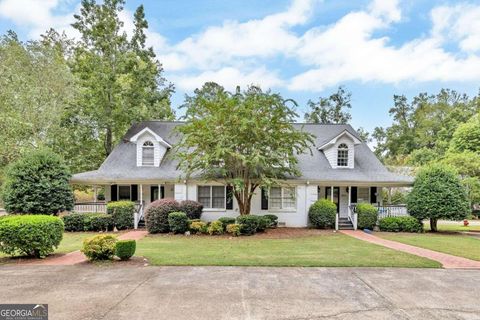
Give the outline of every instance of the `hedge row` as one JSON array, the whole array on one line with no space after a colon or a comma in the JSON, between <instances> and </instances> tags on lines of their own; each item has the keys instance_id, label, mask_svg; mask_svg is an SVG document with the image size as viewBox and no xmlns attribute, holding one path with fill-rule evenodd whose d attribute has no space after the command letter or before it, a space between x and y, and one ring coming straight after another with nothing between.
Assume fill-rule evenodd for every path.
<instances>
[{"instance_id":1,"label":"hedge row","mask_svg":"<svg viewBox=\"0 0 480 320\"><path fill-rule=\"evenodd\" d=\"M75 232L82 231L109 231L113 230L114 224L114 220L112 216L108 214L100 213L73 213L62 217L65 227L65 231L71 231Z\"/></svg>"},{"instance_id":2,"label":"hedge row","mask_svg":"<svg viewBox=\"0 0 480 320\"><path fill-rule=\"evenodd\" d=\"M145 217L146 226L149 233L166 233L170 231L177 233L179 233L182 228L174 230L170 229L169 214L176 212L183 212L187 219L194 220L200 218L203 210L203 205L197 201L187 200L178 203L176 200L167 198L154 201L146 208ZM178 219L183 219L178 217Z\"/></svg>"},{"instance_id":3,"label":"hedge row","mask_svg":"<svg viewBox=\"0 0 480 320\"><path fill-rule=\"evenodd\" d=\"M261 232L268 228L277 228L278 217L274 215L266 215L262 216L254 215L244 215L236 218L230 217L222 217L217 220L208 223L197 219L193 220L189 220L189 224L188 231L189 231L195 234L203 234L218 235L226 233L231 234L234 236L243 235L251 235L257 232ZM174 226L170 227L174 229Z\"/></svg>"},{"instance_id":4,"label":"hedge row","mask_svg":"<svg viewBox=\"0 0 480 320\"><path fill-rule=\"evenodd\" d=\"M423 225L421 221L414 217L408 216L403 216L399 217L388 217L384 218L379 221L379 227L381 231L392 232L413 232L418 233L423 232Z\"/></svg>"}]
</instances>

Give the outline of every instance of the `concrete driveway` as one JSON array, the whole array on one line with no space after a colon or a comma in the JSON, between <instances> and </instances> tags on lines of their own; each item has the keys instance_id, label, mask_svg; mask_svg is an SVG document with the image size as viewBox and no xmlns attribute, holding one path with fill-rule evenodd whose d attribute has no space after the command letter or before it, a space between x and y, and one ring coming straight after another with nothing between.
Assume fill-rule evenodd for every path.
<instances>
[{"instance_id":1,"label":"concrete driveway","mask_svg":"<svg viewBox=\"0 0 480 320\"><path fill-rule=\"evenodd\" d=\"M148 267L126 266L12 266L0 266L0 303L49 303L50 319L320 319L324 318L349 319L480 319L480 271L469 270L418 269L324 268L260 268L228 267Z\"/></svg>"}]
</instances>

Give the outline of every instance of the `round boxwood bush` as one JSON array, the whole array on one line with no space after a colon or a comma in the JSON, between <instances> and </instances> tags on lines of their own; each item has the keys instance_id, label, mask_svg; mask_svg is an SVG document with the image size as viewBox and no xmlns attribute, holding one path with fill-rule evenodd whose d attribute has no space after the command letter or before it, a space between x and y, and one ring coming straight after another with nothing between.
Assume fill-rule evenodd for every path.
<instances>
[{"instance_id":1,"label":"round boxwood bush","mask_svg":"<svg viewBox=\"0 0 480 320\"><path fill-rule=\"evenodd\" d=\"M358 219L357 225L358 229L368 229L373 230L376 224L378 217L378 210L372 205L368 203L361 203L357 204L356 209L358 216L357 215Z\"/></svg>"},{"instance_id":2,"label":"round boxwood bush","mask_svg":"<svg viewBox=\"0 0 480 320\"><path fill-rule=\"evenodd\" d=\"M93 237L88 238L83 241L83 247L81 251L88 259L92 261L99 260L108 260L112 259L115 254L115 244L117 240L115 236L109 235L98 235Z\"/></svg>"},{"instance_id":3,"label":"round boxwood bush","mask_svg":"<svg viewBox=\"0 0 480 320\"><path fill-rule=\"evenodd\" d=\"M136 241L134 240L120 240L116 242L115 247L115 255L122 260L127 260L131 258L135 253L136 249Z\"/></svg>"},{"instance_id":4,"label":"round boxwood bush","mask_svg":"<svg viewBox=\"0 0 480 320\"><path fill-rule=\"evenodd\" d=\"M200 219L203 209L203 205L200 203L196 201L190 200L185 200L180 202L180 211L181 211L185 213L189 219Z\"/></svg>"},{"instance_id":5,"label":"round boxwood bush","mask_svg":"<svg viewBox=\"0 0 480 320\"><path fill-rule=\"evenodd\" d=\"M269 223L268 224L268 228L277 228L278 224L278 216L277 216L273 214L267 214L262 216L267 219L268 219Z\"/></svg>"},{"instance_id":6,"label":"round boxwood bush","mask_svg":"<svg viewBox=\"0 0 480 320\"><path fill-rule=\"evenodd\" d=\"M423 232L423 226L422 222L415 218L410 216L403 216L399 217L387 217L380 219L379 223L379 227L381 231L392 232L413 232L418 233Z\"/></svg>"},{"instance_id":7,"label":"round boxwood bush","mask_svg":"<svg viewBox=\"0 0 480 320\"><path fill-rule=\"evenodd\" d=\"M76 213L72 213L62 217L64 224L65 231L75 232L84 231L85 231L85 218L84 214Z\"/></svg>"},{"instance_id":8,"label":"round boxwood bush","mask_svg":"<svg viewBox=\"0 0 480 320\"><path fill-rule=\"evenodd\" d=\"M118 230L130 229L134 227L134 223L135 203L131 201L116 201L114 202L109 202L107 205L107 213L111 215L113 219L114 224Z\"/></svg>"},{"instance_id":9,"label":"round boxwood bush","mask_svg":"<svg viewBox=\"0 0 480 320\"><path fill-rule=\"evenodd\" d=\"M311 205L308 212L308 216L311 224L316 228L332 228L335 224L335 220L337 212L336 205L331 200L325 199L320 199Z\"/></svg>"},{"instance_id":10,"label":"round boxwood bush","mask_svg":"<svg viewBox=\"0 0 480 320\"><path fill-rule=\"evenodd\" d=\"M222 222L215 220L210 223L208 227L208 233L211 235L219 235L223 234L224 230L224 228Z\"/></svg>"},{"instance_id":11,"label":"round boxwood bush","mask_svg":"<svg viewBox=\"0 0 480 320\"><path fill-rule=\"evenodd\" d=\"M259 222L257 216L249 215L241 215L236 218L236 222L240 225L240 230L241 234L250 235L254 235L257 230Z\"/></svg>"},{"instance_id":12,"label":"round boxwood bush","mask_svg":"<svg viewBox=\"0 0 480 320\"><path fill-rule=\"evenodd\" d=\"M189 226L189 223L187 215L183 212L173 212L168 214L168 220L170 231L174 233L184 233L188 230Z\"/></svg>"},{"instance_id":13,"label":"round boxwood bush","mask_svg":"<svg viewBox=\"0 0 480 320\"><path fill-rule=\"evenodd\" d=\"M67 167L59 156L48 150L43 149L30 152L23 156L17 161L8 166L5 176L5 181L3 186L2 195L4 206L7 212L12 213L47 214L55 214L73 209L74 203L74 196L69 181L71 174Z\"/></svg>"},{"instance_id":14,"label":"round boxwood bush","mask_svg":"<svg viewBox=\"0 0 480 320\"><path fill-rule=\"evenodd\" d=\"M233 217L221 217L217 220L220 221L222 223L224 231L225 230L226 230L227 225L232 224L234 224L236 221L237 220Z\"/></svg>"},{"instance_id":15,"label":"round boxwood bush","mask_svg":"<svg viewBox=\"0 0 480 320\"><path fill-rule=\"evenodd\" d=\"M181 211L180 204L176 200L167 198L154 201L146 208L145 215L145 220L147 229L149 233L165 233L169 232L168 215L173 212L177 212Z\"/></svg>"},{"instance_id":16,"label":"round boxwood bush","mask_svg":"<svg viewBox=\"0 0 480 320\"><path fill-rule=\"evenodd\" d=\"M58 246L62 240L64 229L64 224L60 218L46 215L12 215L0 219L0 251L10 255L21 254L39 258L44 257L53 252Z\"/></svg>"},{"instance_id":17,"label":"round boxwood bush","mask_svg":"<svg viewBox=\"0 0 480 320\"><path fill-rule=\"evenodd\" d=\"M266 230L267 229L270 222L270 219L267 218L263 216L258 216L254 215L254 217L256 217L258 222L257 231L258 232L262 232Z\"/></svg>"}]
</instances>

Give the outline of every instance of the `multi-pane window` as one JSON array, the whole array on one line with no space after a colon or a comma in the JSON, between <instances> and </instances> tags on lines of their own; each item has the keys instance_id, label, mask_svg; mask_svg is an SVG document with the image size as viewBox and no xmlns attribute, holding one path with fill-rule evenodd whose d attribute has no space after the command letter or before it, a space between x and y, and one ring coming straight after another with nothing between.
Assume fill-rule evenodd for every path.
<instances>
[{"instance_id":1,"label":"multi-pane window","mask_svg":"<svg viewBox=\"0 0 480 320\"><path fill-rule=\"evenodd\" d=\"M198 186L197 200L205 207L203 208L225 209L226 201L226 193L225 186Z\"/></svg>"},{"instance_id":2,"label":"multi-pane window","mask_svg":"<svg viewBox=\"0 0 480 320\"><path fill-rule=\"evenodd\" d=\"M142 165L145 166L153 166L154 164L154 145L151 141L147 141L143 144L142 149Z\"/></svg>"},{"instance_id":3,"label":"multi-pane window","mask_svg":"<svg viewBox=\"0 0 480 320\"><path fill-rule=\"evenodd\" d=\"M295 187L270 187L269 202L269 207L273 209L292 209L296 207Z\"/></svg>"},{"instance_id":4,"label":"multi-pane window","mask_svg":"<svg viewBox=\"0 0 480 320\"><path fill-rule=\"evenodd\" d=\"M369 198L369 188L367 187L359 187L357 190L357 202L360 203L366 202L368 203L370 199Z\"/></svg>"},{"instance_id":5,"label":"multi-pane window","mask_svg":"<svg viewBox=\"0 0 480 320\"><path fill-rule=\"evenodd\" d=\"M129 186L118 186L118 200L130 200L131 198L131 187Z\"/></svg>"},{"instance_id":6,"label":"multi-pane window","mask_svg":"<svg viewBox=\"0 0 480 320\"><path fill-rule=\"evenodd\" d=\"M337 161L337 166L341 167L345 167L348 166L348 146L345 144L343 143L338 146Z\"/></svg>"}]
</instances>

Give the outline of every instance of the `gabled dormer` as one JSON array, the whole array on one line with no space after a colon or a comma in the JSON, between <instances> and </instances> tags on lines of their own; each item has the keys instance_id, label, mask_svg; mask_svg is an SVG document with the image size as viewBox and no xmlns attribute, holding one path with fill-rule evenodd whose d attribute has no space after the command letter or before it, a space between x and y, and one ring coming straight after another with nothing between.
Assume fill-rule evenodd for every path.
<instances>
[{"instance_id":1,"label":"gabled dormer","mask_svg":"<svg viewBox=\"0 0 480 320\"><path fill-rule=\"evenodd\" d=\"M337 169L345 168L350 169L354 168L355 153L354 146L362 143L360 140L346 130L345 130L339 134L329 141L325 143L318 148L321 151L323 151L332 168Z\"/></svg>"},{"instance_id":2,"label":"gabled dormer","mask_svg":"<svg viewBox=\"0 0 480 320\"><path fill-rule=\"evenodd\" d=\"M146 127L130 139L131 142L136 144L136 158L138 167L158 167L160 164L168 149L171 148L171 145L153 131L150 128Z\"/></svg>"}]
</instances>

